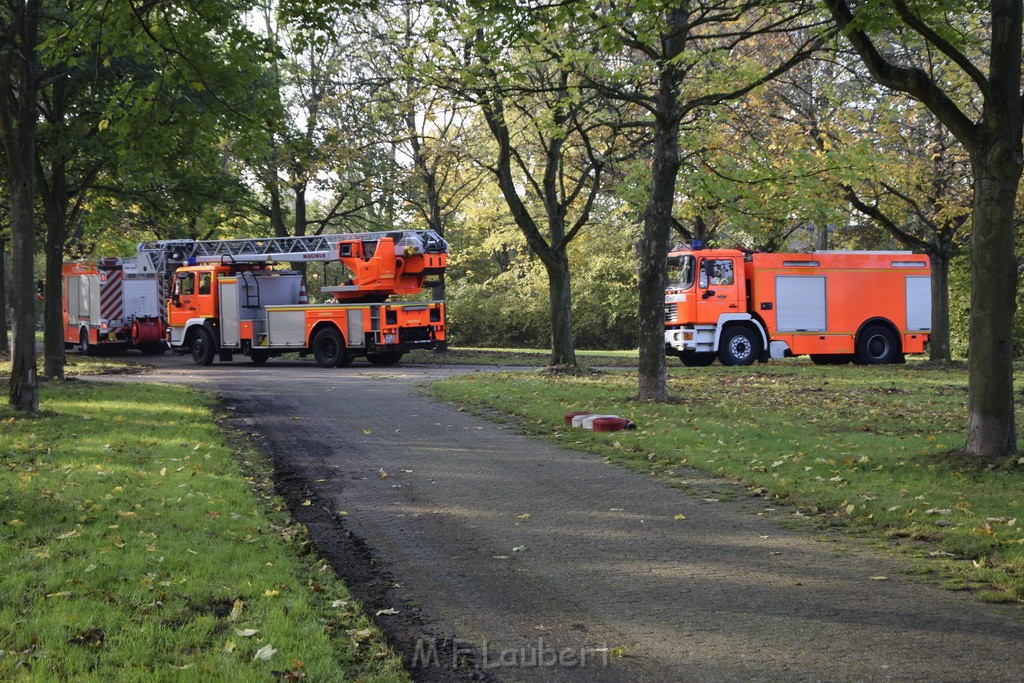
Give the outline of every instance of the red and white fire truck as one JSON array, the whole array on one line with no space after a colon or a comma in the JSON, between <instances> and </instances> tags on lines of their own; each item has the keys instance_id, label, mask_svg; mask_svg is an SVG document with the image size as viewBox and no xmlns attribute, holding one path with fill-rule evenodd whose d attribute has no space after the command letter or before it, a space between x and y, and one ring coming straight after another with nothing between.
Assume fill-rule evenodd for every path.
<instances>
[{"instance_id":1,"label":"red and white fire truck","mask_svg":"<svg viewBox=\"0 0 1024 683\"><path fill-rule=\"evenodd\" d=\"M140 245L139 252L156 255L155 261L181 263L174 273L167 303L167 342L174 352L191 354L195 363L209 366L215 359L230 360L235 353L244 354L258 364L287 352L310 353L322 367L345 367L358 355L377 365L393 365L410 349L432 348L445 338L445 312L443 301L391 302L389 296L421 293L428 278L441 275L446 267L448 245L436 232L407 230L312 237L198 241L167 241ZM274 268L277 261L340 261L351 277L339 285L321 288L336 300L331 304L311 304L306 301L305 285L300 272Z\"/></svg>"},{"instance_id":2,"label":"red and white fire truck","mask_svg":"<svg viewBox=\"0 0 1024 683\"><path fill-rule=\"evenodd\" d=\"M98 347L139 348L143 353L161 353L165 351L162 284L158 272L148 258L106 258L91 262L74 262L64 264L62 272L64 336L66 346L77 346L85 353L90 353Z\"/></svg>"},{"instance_id":3,"label":"red and white fire truck","mask_svg":"<svg viewBox=\"0 0 1024 683\"><path fill-rule=\"evenodd\" d=\"M815 252L803 254L746 253L736 250L683 248L669 252L670 283L666 293L665 351L691 366L706 366L718 358L723 365L748 365L758 360L807 354L817 364L848 363L878 364L902 361L905 354L923 352L931 330L930 262L927 256L903 252Z\"/></svg>"}]
</instances>

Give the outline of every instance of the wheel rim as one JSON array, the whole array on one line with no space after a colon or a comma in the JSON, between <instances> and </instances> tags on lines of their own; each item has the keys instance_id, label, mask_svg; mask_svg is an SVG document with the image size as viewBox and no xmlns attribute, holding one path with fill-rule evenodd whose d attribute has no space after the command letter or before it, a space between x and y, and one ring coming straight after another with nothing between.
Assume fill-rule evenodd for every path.
<instances>
[{"instance_id":1,"label":"wheel rim","mask_svg":"<svg viewBox=\"0 0 1024 683\"><path fill-rule=\"evenodd\" d=\"M744 360L750 356L752 350L750 340L743 336L737 336L730 340L729 345L730 353L738 360Z\"/></svg>"},{"instance_id":2,"label":"wheel rim","mask_svg":"<svg viewBox=\"0 0 1024 683\"><path fill-rule=\"evenodd\" d=\"M205 338L201 335L199 335L193 344L193 355L194 359L202 359L206 354L206 343Z\"/></svg>"},{"instance_id":3,"label":"wheel rim","mask_svg":"<svg viewBox=\"0 0 1024 683\"><path fill-rule=\"evenodd\" d=\"M880 359L887 356L890 348L889 341L884 335L876 334L869 338L866 346L869 356L874 359Z\"/></svg>"},{"instance_id":4,"label":"wheel rim","mask_svg":"<svg viewBox=\"0 0 1024 683\"><path fill-rule=\"evenodd\" d=\"M328 339L323 343L322 348L323 354L326 359L333 361L338 357L338 344L332 339Z\"/></svg>"}]
</instances>

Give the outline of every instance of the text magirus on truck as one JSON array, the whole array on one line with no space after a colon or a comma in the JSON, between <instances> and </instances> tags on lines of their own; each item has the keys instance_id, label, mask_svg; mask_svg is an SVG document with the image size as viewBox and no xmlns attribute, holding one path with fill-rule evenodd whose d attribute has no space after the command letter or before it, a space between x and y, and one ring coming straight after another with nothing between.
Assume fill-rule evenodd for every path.
<instances>
[{"instance_id":1,"label":"text magirus on truck","mask_svg":"<svg viewBox=\"0 0 1024 683\"><path fill-rule=\"evenodd\" d=\"M817 364L859 363L870 364L902 362L906 353L922 353L931 331L930 261L927 256L906 252L822 251L803 254L744 253L738 250L683 248L673 249L669 255L670 284L666 292L665 317L665 353L678 356L688 366L710 365L717 357L723 365L748 365L762 359L807 355Z\"/></svg>"}]
</instances>

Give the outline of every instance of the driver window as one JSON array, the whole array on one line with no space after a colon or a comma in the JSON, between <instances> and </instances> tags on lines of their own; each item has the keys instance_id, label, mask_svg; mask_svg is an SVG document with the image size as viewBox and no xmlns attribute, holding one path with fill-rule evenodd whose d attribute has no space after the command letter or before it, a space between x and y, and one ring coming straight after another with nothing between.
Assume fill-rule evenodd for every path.
<instances>
[{"instance_id":1,"label":"driver window","mask_svg":"<svg viewBox=\"0 0 1024 683\"><path fill-rule=\"evenodd\" d=\"M208 295L211 293L212 273L199 273L199 295Z\"/></svg>"},{"instance_id":2,"label":"driver window","mask_svg":"<svg viewBox=\"0 0 1024 683\"><path fill-rule=\"evenodd\" d=\"M179 286L179 295L190 295L194 294L195 288L195 281L194 276L190 273L178 280Z\"/></svg>"},{"instance_id":3,"label":"driver window","mask_svg":"<svg viewBox=\"0 0 1024 683\"><path fill-rule=\"evenodd\" d=\"M733 261L729 259L722 259L720 260L711 260L705 261L700 271L700 279L699 286L706 289L709 285L708 280L708 275L710 272L710 286L728 286L734 284L734 274Z\"/></svg>"}]
</instances>

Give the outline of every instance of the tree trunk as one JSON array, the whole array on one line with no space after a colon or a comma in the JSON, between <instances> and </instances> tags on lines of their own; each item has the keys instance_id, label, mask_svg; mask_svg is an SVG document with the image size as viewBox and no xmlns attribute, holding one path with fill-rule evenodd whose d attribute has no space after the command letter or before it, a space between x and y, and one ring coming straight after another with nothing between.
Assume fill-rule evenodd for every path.
<instances>
[{"instance_id":1,"label":"tree trunk","mask_svg":"<svg viewBox=\"0 0 1024 683\"><path fill-rule=\"evenodd\" d=\"M972 458L992 462L1016 452L1016 439L1013 400L1013 348L1012 339L1017 277L1014 247L1014 207L1022 169L1019 141L993 139L972 157L975 179L975 196L973 206L972 287L968 358L969 376L969 421L965 454Z\"/></svg>"},{"instance_id":2,"label":"tree trunk","mask_svg":"<svg viewBox=\"0 0 1024 683\"><path fill-rule=\"evenodd\" d=\"M677 178L680 165L679 155L680 107L679 103L680 87L683 75L674 59L684 51L687 15L684 9L669 9L664 43L666 52L661 65L656 103L651 192L644 214L643 233L640 241L639 290L639 337L638 398L645 400L664 400L668 396L664 322L665 290L667 286L667 261Z\"/></svg>"},{"instance_id":3,"label":"tree trunk","mask_svg":"<svg viewBox=\"0 0 1024 683\"><path fill-rule=\"evenodd\" d=\"M9 173L11 192L12 254L12 290L11 295L14 315L12 323L14 341L9 394L9 404L17 410L33 415L38 414L39 396L39 386L37 374L35 333L36 323L34 264L35 240L34 204L30 168L28 180L16 171Z\"/></svg>"},{"instance_id":4,"label":"tree trunk","mask_svg":"<svg viewBox=\"0 0 1024 683\"><path fill-rule=\"evenodd\" d=\"M567 253L563 251L545 260L549 286L549 299L551 334L551 366L577 366L577 361L575 354L572 327L572 313L571 280Z\"/></svg>"},{"instance_id":5,"label":"tree trunk","mask_svg":"<svg viewBox=\"0 0 1024 683\"><path fill-rule=\"evenodd\" d=\"M7 237L0 237L0 358L6 358L10 356L10 344L8 319L7 274L6 262L7 258Z\"/></svg>"},{"instance_id":6,"label":"tree trunk","mask_svg":"<svg viewBox=\"0 0 1024 683\"><path fill-rule=\"evenodd\" d=\"M931 256L931 331L929 343L930 360L935 361L951 361L949 309L949 274L950 262L949 255L940 250L936 250Z\"/></svg>"},{"instance_id":7,"label":"tree trunk","mask_svg":"<svg viewBox=\"0 0 1024 683\"><path fill-rule=\"evenodd\" d=\"M50 170L49 185L45 181L41 165L37 166L46 227L45 249L44 326L44 377L64 379L65 354L62 306L62 270L65 240L67 232L68 202L66 179L66 170L62 162L55 162ZM54 100L58 102L61 88L55 87Z\"/></svg>"},{"instance_id":8,"label":"tree trunk","mask_svg":"<svg viewBox=\"0 0 1024 683\"><path fill-rule=\"evenodd\" d=\"M39 86L38 27L40 0L28 0L19 4L9 21L6 48L0 55L0 90L7 96L0 110L0 127L6 159L11 218L13 334L14 344L8 402L15 409L34 416L38 414L39 396L35 342L36 321L34 264L35 242L35 180L34 175L38 90Z\"/></svg>"}]
</instances>

